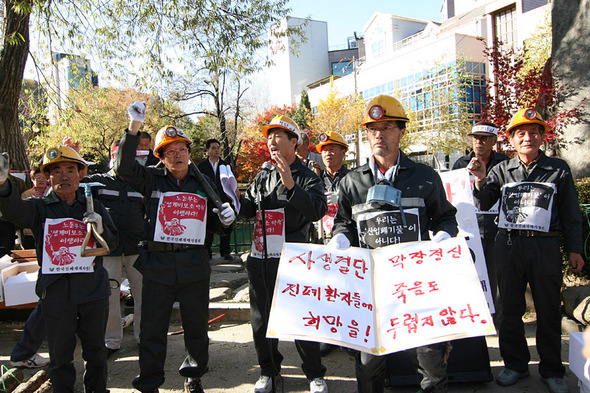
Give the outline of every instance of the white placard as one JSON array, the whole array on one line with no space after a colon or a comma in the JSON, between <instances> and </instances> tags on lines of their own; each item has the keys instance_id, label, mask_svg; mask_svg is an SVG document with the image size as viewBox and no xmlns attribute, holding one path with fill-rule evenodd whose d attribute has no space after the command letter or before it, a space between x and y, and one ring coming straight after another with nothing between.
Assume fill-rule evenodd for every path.
<instances>
[{"instance_id":1,"label":"white placard","mask_svg":"<svg viewBox=\"0 0 590 393\"><path fill-rule=\"evenodd\" d=\"M266 237L263 237L263 234L260 210L256 212L256 221L254 229L253 241L251 247L251 256L260 259L264 258L264 247L266 244L266 256L269 258L279 258L285 241L285 217L284 208L272 210L265 210L265 225Z\"/></svg>"},{"instance_id":2,"label":"white placard","mask_svg":"<svg viewBox=\"0 0 590 393\"><path fill-rule=\"evenodd\" d=\"M507 229L530 230L548 232L550 227L553 198L556 192L556 186L552 183L528 182L517 182L505 184L502 188L502 201L499 216L498 227Z\"/></svg>"},{"instance_id":3,"label":"white placard","mask_svg":"<svg viewBox=\"0 0 590 393\"><path fill-rule=\"evenodd\" d=\"M449 202L457 209L456 219L458 223L459 231L458 236L465 237L475 262L475 267L478 275L491 312L494 313L495 309L486 264L476 213L468 170L464 168L440 173Z\"/></svg>"},{"instance_id":4,"label":"white placard","mask_svg":"<svg viewBox=\"0 0 590 393\"><path fill-rule=\"evenodd\" d=\"M331 343L378 355L383 355L419 346L461 338L495 334L495 329L466 243L463 238L453 238L440 242L413 242L389 246L374 250L353 247L341 250L322 245L286 243L281 256L267 333L268 338L297 339Z\"/></svg>"},{"instance_id":5,"label":"white placard","mask_svg":"<svg viewBox=\"0 0 590 393\"><path fill-rule=\"evenodd\" d=\"M87 233L86 224L81 221L70 218L53 219L47 218L45 222L44 229L42 265L42 274L92 273L94 270L92 263L96 257L80 257L82 244ZM94 239L91 238L88 244L90 248L94 247Z\"/></svg>"},{"instance_id":6,"label":"white placard","mask_svg":"<svg viewBox=\"0 0 590 393\"><path fill-rule=\"evenodd\" d=\"M207 203L207 199L197 194L178 192L165 192L160 195L156 224L154 234L154 241L169 243L200 245L204 244L206 229Z\"/></svg>"}]
</instances>

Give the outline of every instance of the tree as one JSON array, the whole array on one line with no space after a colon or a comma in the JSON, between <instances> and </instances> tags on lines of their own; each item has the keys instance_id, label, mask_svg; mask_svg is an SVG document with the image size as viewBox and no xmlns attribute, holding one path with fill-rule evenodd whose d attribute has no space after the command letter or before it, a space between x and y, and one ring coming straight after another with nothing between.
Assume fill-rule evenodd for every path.
<instances>
[{"instance_id":1,"label":"tree","mask_svg":"<svg viewBox=\"0 0 590 393\"><path fill-rule=\"evenodd\" d=\"M158 130L167 124L174 125L182 129L200 147L202 143L202 136L198 128L187 118L182 116L182 111L175 105L170 104L160 99L128 89L86 87L79 90L72 90L69 99L69 107L62 112L61 122L53 125L48 124L39 132L35 133L29 148L30 155L37 161L41 161L44 151L52 146L59 145L64 137L68 136L80 142L80 154L87 160L95 162L94 170L101 172L108 170L108 163L110 159L110 147L113 142L121 138L123 131L127 126L129 121L126 109L135 99L147 102L146 118L141 130L149 133L154 139ZM201 150L192 149L191 153L198 157L202 157L202 146Z\"/></svg>"},{"instance_id":2,"label":"tree","mask_svg":"<svg viewBox=\"0 0 590 393\"><path fill-rule=\"evenodd\" d=\"M364 101L360 95L354 95L341 98L331 79L330 86L330 90L326 99L320 100L317 107L317 111L312 117L309 123L312 130L316 135L330 131L335 131L343 135L356 134L363 120L365 105Z\"/></svg>"},{"instance_id":3,"label":"tree","mask_svg":"<svg viewBox=\"0 0 590 393\"><path fill-rule=\"evenodd\" d=\"M22 0L4 0L4 32L0 35L3 39L0 51L0 99L0 152L9 152L11 159L11 165L13 169L24 170L29 168L23 136L19 125L18 114L18 108L25 66L29 48L29 20L32 1Z\"/></svg>"},{"instance_id":4,"label":"tree","mask_svg":"<svg viewBox=\"0 0 590 393\"><path fill-rule=\"evenodd\" d=\"M196 75L200 69L211 77L205 81L212 88L206 93L215 95L213 112L220 120L220 127L224 133L225 105L223 83L230 71L235 73L239 84L258 66L259 49L268 43L265 35L269 27L287 14L286 0L183 0L130 2L122 0L103 2L92 0L40 2L29 0L5 0L4 42L0 56L0 89L3 99L0 109L0 148L11 152L16 163L26 167L26 157L16 113L24 68L29 47L29 19L33 13L37 30L43 34L39 44L46 44L49 53L57 46L62 51L74 52L95 57L109 77L123 80L125 85L134 84L139 87L149 86L151 91L160 92L181 74ZM297 32L297 27L273 32L278 36L285 36ZM239 99L244 91L243 86L237 89Z\"/></svg>"},{"instance_id":5,"label":"tree","mask_svg":"<svg viewBox=\"0 0 590 393\"><path fill-rule=\"evenodd\" d=\"M308 94L306 90L302 90L300 102L298 106L296 111L293 116L293 120L297 123L300 129L305 130L309 129L309 121L312 116L311 111L311 106Z\"/></svg>"},{"instance_id":6,"label":"tree","mask_svg":"<svg viewBox=\"0 0 590 393\"><path fill-rule=\"evenodd\" d=\"M416 84L421 94L415 98L409 100L408 111L411 120L408 124L403 148L408 148L413 145L420 145L426 147L427 151L434 153L442 152L447 155L456 150L464 150L467 146L466 139L473 123L473 111L467 99L467 89L472 87L472 77L465 71L465 61L460 60L456 62L438 62L427 72L423 73L422 77Z\"/></svg>"},{"instance_id":7,"label":"tree","mask_svg":"<svg viewBox=\"0 0 590 393\"><path fill-rule=\"evenodd\" d=\"M566 126L578 121L579 107L565 109L558 106L558 94L559 89L552 75L551 59L545 49L535 55L531 54L525 42L525 48L518 50L511 49L506 51L500 50L501 43L496 43L491 47L486 48L484 52L492 68L493 78L488 81L482 112L482 119L492 121L500 127L499 135L503 135L507 128L512 116L521 108L530 107L535 109L541 114L548 126L545 139L551 149L558 149L561 143L560 138ZM508 148L509 144L507 138L503 138L504 147ZM536 64L530 59L536 59Z\"/></svg>"}]
</instances>

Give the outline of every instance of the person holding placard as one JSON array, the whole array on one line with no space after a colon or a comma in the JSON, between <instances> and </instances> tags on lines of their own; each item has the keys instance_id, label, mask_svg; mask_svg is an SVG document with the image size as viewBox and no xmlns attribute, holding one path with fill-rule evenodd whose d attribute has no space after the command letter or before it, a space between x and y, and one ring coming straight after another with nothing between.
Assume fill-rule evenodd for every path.
<instances>
[{"instance_id":1,"label":"person holding placard","mask_svg":"<svg viewBox=\"0 0 590 393\"><path fill-rule=\"evenodd\" d=\"M502 312L499 333L500 352L506 366L495 379L498 384L504 386L514 385L519 379L529 376L528 365L530 357L522 320L526 307L525 294L527 283L530 285L537 315L537 327L536 342L540 358L539 372L551 392L558 393L567 392L568 388L563 378L565 370L561 360L561 319L560 294L562 279L559 234L563 234L565 250L568 254L572 272L580 272L584 265L582 254L582 218L571 171L566 162L560 159L546 156L540 149L547 131L547 125L536 109L528 108L519 111L514 115L505 133L518 155L493 167L486 176L486 162L480 157L474 157L467 167L476 179L473 195L479 208L486 210L500 199L498 227L495 246L498 279Z\"/></svg>"},{"instance_id":2,"label":"person holding placard","mask_svg":"<svg viewBox=\"0 0 590 393\"><path fill-rule=\"evenodd\" d=\"M486 164L486 170L488 174L492 167L505 160L510 158L506 155L492 150L497 143L498 126L490 122L481 121L474 125L469 135L473 146L473 151L457 160L452 167L453 170L462 168L466 168L473 157L480 157ZM494 250L495 238L497 231L497 227L496 220L498 212L497 205L486 211L476 211L488 276L490 283L490 288L495 308L494 321L499 326L500 316L500 303L496 271L496 266Z\"/></svg>"},{"instance_id":3,"label":"person holding placard","mask_svg":"<svg viewBox=\"0 0 590 393\"><path fill-rule=\"evenodd\" d=\"M441 179L431 167L411 161L400 149L400 141L405 132L408 119L401 104L391 96L381 95L372 99L367 107L362 125L366 130L372 153L368 164L352 169L341 181L338 200L338 211L335 218L333 236L328 245L338 248L357 246L368 248L377 248L392 244L429 239L439 241L455 236L458 232L455 216L456 210L447 200ZM445 342L416 348L414 353L419 372L422 376L421 387L424 392L447 392L446 362L450 351L450 344ZM356 372L359 393L383 393L386 370L386 357L361 352L357 355ZM431 238L429 232L434 234Z\"/></svg>"},{"instance_id":4,"label":"person holding placard","mask_svg":"<svg viewBox=\"0 0 590 393\"><path fill-rule=\"evenodd\" d=\"M261 375L255 385L255 393L270 393L273 389L274 378L280 374L282 357L278 349L278 339L266 339L266 334L270 310L282 247L285 242L305 243L309 242L309 230L313 222L322 218L327 213L327 204L321 179L296 156L296 147L301 134L295 122L286 116L276 116L269 124L262 127L261 133L267 138L267 144L274 167L266 164L242 197L240 215L247 217L257 217L252 248L246 263L249 280L251 321L256 352L261 371ZM324 379L326 368L322 365L319 349L319 343L299 340L294 341L303 362L302 368L310 384L310 393L326 393L329 389Z\"/></svg>"},{"instance_id":5,"label":"person holding placard","mask_svg":"<svg viewBox=\"0 0 590 393\"><path fill-rule=\"evenodd\" d=\"M122 138L115 162L115 172L144 197L146 213L145 222L148 241L143 243L139 258L135 266L143 275L142 302L142 316L139 349L140 374L133 381L134 387L143 393L157 392L165 379L164 367L166 354L168 328L174 302L179 301L184 331L185 344L188 354L179 369L180 376L185 377L184 392L203 393L201 378L208 370L208 319L210 267L208 254L204 244L206 231L213 230L215 225L230 226L236 215L228 202L213 208L213 200L218 200L219 196L213 195L215 186L190 160L189 154L192 141L178 127L166 126L159 130L156 137L154 153L161 161L160 165L144 167L135 160L139 137L138 133L145 117L145 103L136 102L127 108L131 123Z\"/></svg>"},{"instance_id":6,"label":"person holding placard","mask_svg":"<svg viewBox=\"0 0 590 393\"><path fill-rule=\"evenodd\" d=\"M49 177L52 188L46 196L22 200L19 192L12 181L7 181L8 162L3 154L0 158L0 217L20 227L30 228L36 240L37 258L41 267L36 286L36 293L42 301L42 313L45 323L49 347L50 362L48 372L55 392L73 392L76 376L74 365L74 355L77 335L82 345L82 355L85 361L84 386L86 392L105 393L107 380L107 351L104 345L105 329L107 318L109 293L108 274L103 265L102 256L83 257L81 252L87 232L87 224L91 224L96 232L112 250L117 247L118 232L104 206L98 201L94 201L92 210L87 209L87 200L79 186L80 180L88 165L74 149L63 145L48 149L44 156L41 171Z\"/></svg>"}]
</instances>

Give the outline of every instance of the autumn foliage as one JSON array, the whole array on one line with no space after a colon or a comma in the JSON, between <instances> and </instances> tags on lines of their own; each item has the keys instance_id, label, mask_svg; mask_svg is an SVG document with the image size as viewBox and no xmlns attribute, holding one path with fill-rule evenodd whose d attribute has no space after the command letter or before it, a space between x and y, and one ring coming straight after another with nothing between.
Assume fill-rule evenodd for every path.
<instances>
[{"instance_id":1,"label":"autumn foliage","mask_svg":"<svg viewBox=\"0 0 590 393\"><path fill-rule=\"evenodd\" d=\"M493 78L489 80L485 94L486 100L482 107L482 120L491 121L500 127L499 135L503 135L507 128L514 113L523 108L533 108L541 114L548 126L545 138L546 142L559 144L559 138L567 125L576 122L578 118L579 107L565 110L558 108L557 95L559 89L553 77L551 69L551 57L547 58L542 65L532 66L526 62L527 54L525 49L518 51L513 49L503 50L499 48L501 43L485 49L484 52L491 67ZM506 137L503 144L508 145Z\"/></svg>"}]
</instances>

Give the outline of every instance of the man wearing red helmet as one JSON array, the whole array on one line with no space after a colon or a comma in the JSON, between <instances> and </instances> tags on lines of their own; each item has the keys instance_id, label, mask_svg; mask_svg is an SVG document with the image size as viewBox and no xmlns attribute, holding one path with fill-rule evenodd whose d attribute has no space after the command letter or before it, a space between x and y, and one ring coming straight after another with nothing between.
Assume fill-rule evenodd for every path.
<instances>
[{"instance_id":1,"label":"man wearing red helmet","mask_svg":"<svg viewBox=\"0 0 590 393\"><path fill-rule=\"evenodd\" d=\"M496 201L500 200L498 228L495 245L497 270L502 313L499 334L500 351L506 366L495 379L498 384L504 386L513 385L520 379L529 376L528 365L530 358L522 318L526 308L525 296L526 284L530 285L537 315L537 349L540 357L539 372L552 393L568 393L568 387L563 378L565 369L561 361L561 325L560 292L562 281L559 233L563 233L565 250L569 253L572 272L580 272L585 263L582 257L582 219L575 187L570 169L566 162L557 158L548 157L540 150L548 126L534 109L529 108L518 111L511 120L506 133L517 154L514 158L502 162L491 169L486 178L486 164L481 157L474 157L467 167L476 178L474 195L482 210L488 210Z\"/></svg>"},{"instance_id":2,"label":"man wearing red helmet","mask_svg":"<svg viewBox=\"0 0 590 393\"><path fill-rule=\"evenodd\" d=\"M338 209L334 224L333 237L329 245L339 248L354 246L374 248L396 243L430 239L429 230L434 234L431 240L440 241L456 235L458 231L455 216L456 210L447 200L441 179L431 167L411 161L399 148L400 142L405 133L408 119L401 104L393 97L381 95L371 100L367 107L362 125L366 130L372 153L369 163L351 170L340 182ZM418 365L418 370L422 375L421 387L424 392L447 392L446 362L451 345L444 342L416 348L412 353ZM384 389L387 356L381 356L360 352L356 359L356 374L359 393L382 393ZM385 226L367 218L375 213L385 217L384 222L394 222L401 232L387 239L387 243L367 240L358 230L359 223L365 223L368 231L376 229L378 233Z\"/></svg>"},{"instance_id":3,"label":"man wearing red helmet","mask_svg":"<svg viewBox=\"0 0 590 393\"><path fill-rule=\"evenodd\" d=\"M147 242L143 243L139 259L135 266L143 275L142 306L142 317L139 350L140 375L133 380L134 387L143 393L157 392L165 377L164 368L166 354L168 326L174 301L179 301L184 330L185 346L188 354L178 371L186 379L184 387L186 393L202 393L201 377L208 371L208 317L210 268L208 254L204 244L206 231L213 230L216 225L230 226L236 215L228 203L221 204L221 209L213 208L211 201L204 198L208 188L215 188L214 183L200 173L195 164L191 162L189 152L192 142L181 130L173 126L165 126L157 133L154 152L161 161L160 165L144 167L135 160L139 137L138 133L145 116L145 104L137 101L128 108L130 124L122 138L114 169L130 185L144 196L146 211Z\"/></svg>"}]
</instances>

